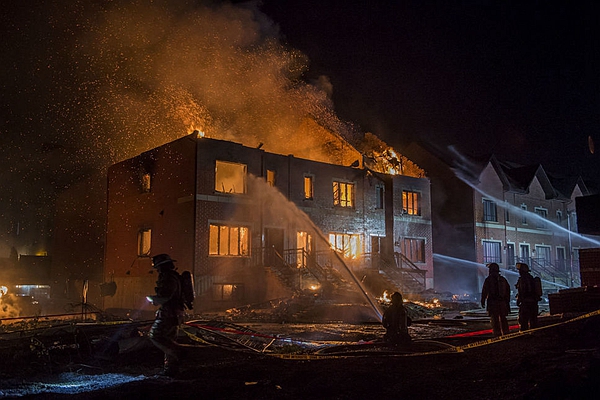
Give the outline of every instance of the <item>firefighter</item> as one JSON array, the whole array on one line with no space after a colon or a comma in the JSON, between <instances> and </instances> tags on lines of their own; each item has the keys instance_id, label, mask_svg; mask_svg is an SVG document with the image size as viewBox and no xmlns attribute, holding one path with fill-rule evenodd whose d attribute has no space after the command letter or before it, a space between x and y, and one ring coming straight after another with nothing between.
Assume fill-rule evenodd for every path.
<instances>
[{"instance_id":1,"label":"firefighter","mask_svg":"<svg viewBox=\"0 0 600 400\"><path fill-rule=\"evenodd\" d=\"M529 266L525 263L517 263L516 266L520 276L515 286L517 290L517 305L519 309L518 321L520 326L520 330L523 331L537 327L538 305L540 298L536 292L536 285L534 277L530 273Z\"/></svg>"},{"instance_id":2,"label":"firefighter","mask_svg":"<svg viewBox=\"0 0 600 400\"><path fill-rule=\"evenodd\" d=\"M402 295L398 292L394 292L391 297L391 304L384 313L382 320L382 324L386 330L384 337L384 341L395 346L408 344L411 342L411 338L408 332L408 327L411 321L407 314L406 308L404 307Z\"/></svg>"},{"instance_id":3,"label":"firefighter","mask_svg":"<svg viewBox=\"0 0 600 400\"><path fill-rule=\"evenodd\" d=\"M484 282L481 295L481 304L482 308L486 306L487 299L487 310L490 320L494 336L499 336L509 334L509 328L507 319L510 309L510 286L506 278L500 275L500 269L498 263L490 263L488 266L489 274Z\"/></svg>"},{"instance_id":4,"label":"firefighter","mask_svg":"<svg viewBox=\"0 0 600 400\"><path fill-rule=\"evenodd\" d=\"M180 346L176 342L179 325L184 321L184 306L181 283L178 272L176 270L174 262L168 254L159 254L152 258L153 267L158 271L158 278L155 289L156 296L148 296L148 300L160 307L156 312L155 320L149 332L149 338L155 346L164 352L164 358L163 369L160 375L168 376L172 377L178 373L179 363L181 356Z\"/></svg>"}]
</instances>

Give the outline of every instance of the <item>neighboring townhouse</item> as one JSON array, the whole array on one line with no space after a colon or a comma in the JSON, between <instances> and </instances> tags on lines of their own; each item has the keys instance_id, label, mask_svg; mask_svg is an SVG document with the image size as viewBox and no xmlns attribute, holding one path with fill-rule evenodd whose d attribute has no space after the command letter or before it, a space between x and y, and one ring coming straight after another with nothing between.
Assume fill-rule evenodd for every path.
<instances>
[{"instance_id":1,"label":"neighboring townhouse","mask_svg":"<svg viewBox=\"0 0 600 400\"><path fill-rule=\"evenodd\" d=\"M357 152L355 161L339 165L282 155L228 141L206 138L194 133L109 167L108 173L107 224L104 271L104 282L114 282L117 289L113 296L103 296L103 308L110 310L151 310L144 297L154 291L156 275L151 266L151 255L168 252L175 260L179 270L191 270L194 276L198 310L218 310L290 297L294 293L314 293L323 298L354 299L363 302L361 284L373 296L380 296L384 290L401 290L407 294L434 287L429 179L376 172L364 165L362 155Z\"/></svg>"},{"instance_id":2,"label":"neighboring townhouse","mask_svg":"<svg viewBox=\"0 0 600 400\"><path fill-rule=\"evenodd\" d=\"M496 262L501 266L502 272L513 284L518 277L515 267L516 262L525 262L529 264L534 274L542 277L545 290L549 292L580 285L578 262L578 249L588 247L598 247L595 238L578 234L575 198L590 194L581 178L570 179L550 177L541 165L522 166L500 161L494 156L478 159L432 152L414 144L405 154L427 170L431 182L435 284L437 290L464 291L477 294L487 274L485 264Z\"/></svg>"}]
</instances>

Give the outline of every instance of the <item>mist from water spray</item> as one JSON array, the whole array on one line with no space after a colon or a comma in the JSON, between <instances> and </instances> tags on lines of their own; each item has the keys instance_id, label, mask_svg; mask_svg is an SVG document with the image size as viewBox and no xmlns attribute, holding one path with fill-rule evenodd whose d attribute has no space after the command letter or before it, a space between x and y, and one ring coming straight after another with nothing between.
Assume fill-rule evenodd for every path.
<instances>
[{"instance_id":1,"label":"mist from water spray","mask_svg":"<svg viewBox=\"0 0 600 400\"><path fill-rule=\"evenodd\" d=\"M589 243L597 247L600 247L600 241L587 237L563 227L541 216L534 212L520 208L494 196L486 192L474 184L467 174L464 169L455 168L453 171L459 179L483 196L495 202L497 206L508 211L512 214L522 218L524 217L528 219L536 222L541 226L545 226L551 228L556 232L565 234L581 240L581 241ZM460 160L464 160L463 156Z\"/></svg>"},{"instance_id":2,"label":"mist from water spray","mask_svg":"<svg viewBox=\"0 0 600 400\"><path fill-rule=\"evenodd\" d=\"M283 226L287 225L290 229L303 230L315 233L322 244L331 251L343 270L350 278L360 292L361 296L366 300L375 313L378 319L382 320L382 314L377 305L369 295L360 281L348 266L339 253L339 252L332 248L327 237L316 225L307 214L298 208L294 203L289 200L276 188L268 184L263 178L248 174L248 179L249 193L257 195L259 204L263 205L262 212L266 221L276 221L279 226Z\"/></svg>"},{"instance_id":3,"label":"mist from water spray","mask_svg":"<svg viewBox=\"0 0 600 400\"><path fill-rule=\"evenodd\" d=\"M442 263L446 263L465 268L475 269L487 273L488 269L486 265L471 261L434 253L434 260ZM553 286L560 289L564 288L568 288L568 286L557 283L543 279L541 280L549 286ZM514 276L518 277L520 276L518 272L505 269L501 269L502 273L508 276Z\"/></svg>"}]
</instances>

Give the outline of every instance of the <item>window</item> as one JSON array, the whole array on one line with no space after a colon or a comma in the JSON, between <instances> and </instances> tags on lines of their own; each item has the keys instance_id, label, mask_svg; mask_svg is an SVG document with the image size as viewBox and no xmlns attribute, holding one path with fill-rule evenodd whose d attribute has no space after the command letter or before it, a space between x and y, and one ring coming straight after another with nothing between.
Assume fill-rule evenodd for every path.
<instances>
[{"instance_id":1,"label":"window","mask_svg":"<svg viewBox=\"0 0 600 400\"><path fill-rule=\"evenodd\" d=\"M151 177L150 173L143 173L141 177L141 189L142 193L145 193L150 192L151 188Z\"/></svg>"},{"instance_id":2,"label":"window","mask_svg":"<svg viewBox=\"0 0 600 400\"><path fill-rule=\"evenodd\" d=\"M312 200L314 195L313 188L313 176L305 175L304 178L304 199L311 200Z\"/></svg>"},{"instance_id":3,"label":"window","mask_svg":"<svg viewBox=\"0 0 600 400\"><path fill-rule=\"evenodd\" d=\"M143 257L149 256L151 251L151 229L140 229L138 232L138 256Z\"/></svg>"},{"instance_id":4,"label":"window","mask_svg":"<svg viewBox=\"0 0 600 400\"><path fill-rule=\"evenodd\" d=\"M521 223L523 224L527 224L527 206L523 204L522 206L521 204L522 214Z\"/></svg>"},{"instance_id":5,"label":"window","mask_svg":"<svg viewBox=\"0 0 600 400\"><path fill-rule=\"evenodd\" d=\"M537 228L542 229L547 229L547 225L546 221L547 217L547 210L542 208L535 208L535 212L540 218L537 219Z\"/></svg>"},{"instance_id":6,"label":"window","mask_svg":"<svg viewBox=\"0 0 600 400\"><path fill-rule=\"evenodd\" d=\"M411 191L403 191L402 194L403 210L409 215L421 215L420 200L420 193Z\"/></svg>"},{"instance_id":7,"label":"window","mask_svg":"<svg viewBox=\"0 0 600 400\"><path fill-rule=\"evenodd\" d=\"M354 207L354 184L350 183L341 182L333 181L333 194L334 206L344 207L348 207L350 208Z\"/></svg>"},{"instance_id":8,"label":"window","mask_svg":"<svg viewBox=\"0 0 600 400\"><path fill-rule=\"evenodd\" d=\"M217 192L228 193L246 193L246 185L247 165L217 160L215 168L215 189Z\"/></svg>"},{"instance_id":9,"label":"window","mask_svg":"<svg viewBox=\"0 0 600 400\"><path fill-rule=\"evenodd\" d=\"M496 222L498 221L497 216L497 210L496 203L492 201L484 199L483 202L483 220L487 222Z\"/></svg>"},{"instance_id":10,"label":"window","mask_svg":"<svg viewBox=\"0 0 600 400\"><path fill-rule=\"evenodd\" d=\"M213 284L213 300L218 301L229 301L244 300L244 285L236 283L225 283L221 284Z\"/></svg>"},{"instance_id":11,"label":"window","mask_svg":"<svg viewBox=\"0 0 600 400\"><path fill-rule=\"evenodd\" d=\"M358 234L352 234L330 233L329 236L330 245L336 250L341 253L342 253L343 257L351 259L357 259L361 252L360 249L360 238Z\"/></svg>"},{"instance_id":12,"label":"window","mask_svg":"<svg viewBox=\"0 0 600 400\"><path fill-rule=\"evenodd\" d=\"M276 172L273 170L267 170L267 184L268 182L269 186L274 187L275 185L275 180Z\"/></svg>"},{"instance_id":13,"label":"window","mask_svg":"<svg viewBox=\"0 0 600 400\"><path fill-rule=\"evenodd\" d=\"M228 256L233 256L242 257L249 256L249 228L242 226L234 226L214 224L210 224L209 245L209 255Z\"/></svg>"},{"instance_id":14,"label":"window","mask_svg":"<svg viewBox=\"0 0 600 400\"><path fill-rule=\"evenodd\" d=\"M404 254L410 261L424 263L425 261L425 239L404 238Z\"/></svg>"},{"instance_id":15,"label":"window","mask_svg":"<svg viewBox=\"0 0 600 400\"><path fill-rule=\"evenodd\" d=\"M562 225L563 215L562 211L558 210L557 210L556 214L557 218L557 223L558 225Z\"/></svg>"},{"instance_id":16,"label":"window","mask_svg":"<svg viewBox=\"0 0 600 400\"><path fill-rule=\"evenodd\" d=\"M383 209L384 207L384 196L385 192L384 190L384 186L380 185L376 185L376 208L379 209Z\"/></svg>"},{"instance_id":17,"label":"window","mask_svg":"<svg viewBox=\"0 0 600 400\"><path fill-rule=\"evenodd\" d=\"M485 264L493 262L498 263L502 263L501 242L485 241L484 239L483 243L483 260Z\"/></svg>"}]
</instances>

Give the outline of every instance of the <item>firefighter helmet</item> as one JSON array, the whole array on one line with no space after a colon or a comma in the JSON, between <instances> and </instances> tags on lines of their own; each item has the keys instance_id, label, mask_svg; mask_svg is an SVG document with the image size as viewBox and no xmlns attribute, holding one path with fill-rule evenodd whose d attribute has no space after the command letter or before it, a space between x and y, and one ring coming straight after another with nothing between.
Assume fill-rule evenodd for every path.
<instances>
[{"instance_id":1,"label":"firefighter helmet","mask_svg":"<svg viewBox=\"0 0 600 400\"><path fill-rule=\"evenodd\" d=\"M152 261L153 265L154 268L158 268L160 266L165 264L170 263L172 268L174 268L173 262L177 261L172 259L171 258L168 254L159 254L157 255L152 257Z\"/></svg>"},{"instance_id":2,"label":"firefighter helmet","mask_svg":"<svg viewBox=\"0 0 600 400\"><path fill-rule=\"evenodd\" d=\"M500 269L498 264L496 263L489 263L487 266L490 272L494 272L498 273Z\"/></svg>"},{"instance_id":3,"label":"firefighter helmet","mask_svg":"<svg viewBox=\"0 0 600 400\"><path fill-rule=\"evenodd\" d=\"M516 267L519 272L528 272L530 271L529 266L525 263L518 263L517 262Z\"/></svg>"}]
</instances>

